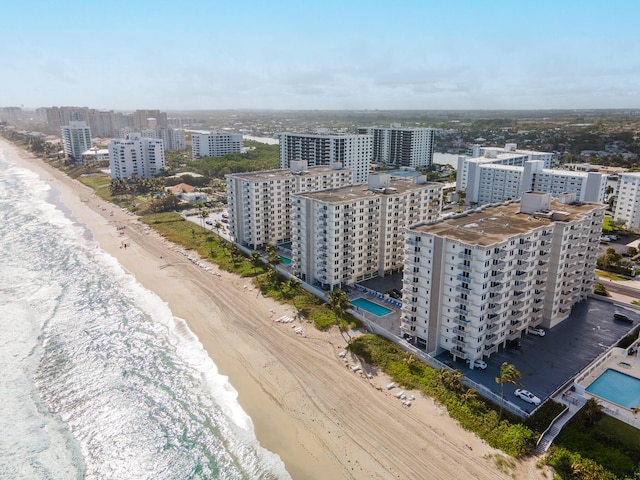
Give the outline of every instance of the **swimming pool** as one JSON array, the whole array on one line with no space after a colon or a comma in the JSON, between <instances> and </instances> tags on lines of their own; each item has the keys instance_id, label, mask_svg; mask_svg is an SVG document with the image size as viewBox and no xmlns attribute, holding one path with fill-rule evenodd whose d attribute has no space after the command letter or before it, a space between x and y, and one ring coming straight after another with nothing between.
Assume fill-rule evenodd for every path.
<instances>
[{"instance_id":1,"label":"swimming pool","mask_svg":"<svg viewBox=\"0 0 640 480\"><path fill-rule=\"evenodd\" d=\"M292 262L292 260L288 258L281 255L280 256L280 257L282 260L283 265L290 265Z\"/></svg>"},{"instance_id":2,"label":"swimming pool","mask_svg":"<svg viewBox=\"0 0 640 480\"><path fill-rule=\"evenodd\" d=\"M630 409L636 407L640 407L640 380L629 375L610 369L608 369L586 388L586 391L610 401L616 404Z\"/></svg>"},{"instance_id":3,"label":"swimming pool","mask_svg":"<svg viewBox=\"0 0 640 480\"><path fill-rule=\"evenodd\" d=\"M350 302L350 303L355 306L373 314L379 317L385 316L393 311L376 303L375 303L363 298L359 298Z\"/></svg>"}]
</instances>

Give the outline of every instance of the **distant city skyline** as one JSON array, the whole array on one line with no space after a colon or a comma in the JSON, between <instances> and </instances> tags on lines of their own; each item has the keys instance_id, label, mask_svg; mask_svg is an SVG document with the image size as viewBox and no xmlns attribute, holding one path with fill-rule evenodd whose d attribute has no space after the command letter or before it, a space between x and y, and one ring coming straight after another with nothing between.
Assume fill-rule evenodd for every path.
<instances>
[{"instance_id":1,"label":"distant city skyline","mask_svg":"<svg viewBox=\"0 0 640 480\"><path fill-rule=\"evenodd\" d=\"M312 109L455 110L640 108L640 42L636 22L640 12L640 3L627 0L597 1L543 0L531 2L461 0L453 3L399 0L394 3L326 0L261 2L245 0L233 2L187 0L178 4L164 0L126 2L119 0L97 3L75 0L60 4L36 0L4 5L0 19L0 105L33 108L56 105L72 105L119 110L154 108L165 110L273 109Z\"/></svg>"}]
</instances>

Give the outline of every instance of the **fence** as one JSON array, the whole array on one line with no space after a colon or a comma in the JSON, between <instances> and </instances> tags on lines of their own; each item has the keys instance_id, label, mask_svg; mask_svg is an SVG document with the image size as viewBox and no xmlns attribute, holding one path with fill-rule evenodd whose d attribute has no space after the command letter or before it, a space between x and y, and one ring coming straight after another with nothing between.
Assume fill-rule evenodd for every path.
<instances>
[{"instance_id":1,"label":"fence","mask_svg":"<svg viewBox=\"0 0 640 480\"><path fill-rule=\"evenodd\" d=\"M354 316L362 321L367 326L368 330L395 343L404 350L413 354L422 361L434 369L452 369L451 367L441 362L427 353L410 344L405 340L382 328L374 323L358 312L350 311ZM499 405L502 404L502 396L495 393L485 386L477 383L465 376L462 379L462 383L469 388L473 388L482 396L490 400ZM516 405L507 400L503 402L504 409L520 417L526 417L532 414L525 411Z\"/></svg>"}]
</instances>

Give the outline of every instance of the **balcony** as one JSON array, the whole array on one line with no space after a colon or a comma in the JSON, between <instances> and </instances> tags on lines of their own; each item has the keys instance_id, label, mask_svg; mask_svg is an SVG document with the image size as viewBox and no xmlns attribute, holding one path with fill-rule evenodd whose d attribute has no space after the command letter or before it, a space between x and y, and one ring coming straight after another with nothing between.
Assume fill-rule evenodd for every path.
<instances>
[{"instance_id":1,"label":"balcony","mask_svg":"<svg viewBox=\"0 0 640 480\"><path fill-rule=\"evenodd\" d=\"M520 338L520 331L514 331L516 332L511 331L510 332L507 336L507 339L510 340L515 340Z\"/></svg>"},{"instance_id":2,"label":"balcony","mask_svg":"<svg viewBox=\"0 0 640 480\"><path fill-rule=\"evenodd\" d=\"M528 260L531 256L531 252L524 251L521 253L517 253L514 257L518 260L524 261Z\"/></svg>"},{"instance_id":3,"label":"balcony","mask_svg":"<svg viewBox=\"0 0 640 480\"><path fill-rule=\"evenodd\" d=\"M506 274L503 272L491 276L490 279L493 282L502 282L505 278Z\"/></svg>"},{"instance_id":4,"label":"balcony","mask_svg":"<svg viewBox=\"0 0 640 480\"><path fill-rule=\"evenodd\" d=\"M456 357L461 359L465 359L467 358L467 354L465 352L454 348L450 350L450 353Z\"/></svg>"},{"instance_id":5,"label":"balcony","mask_svg":"<svg viewBox=\"0 0 640 480\"><path fill-rule=\"evenodd\" d=\"M498 324L496 323L491 323L493 324L489 324L485 327L485 331L489 332L493 332L494 331L498 328Z\"/></svg>"},{"instance_id":6,"label":"balcony","mask_svg":"<svg viewBox=\"0 0 640 480\"><path fill-rule=\"evenodd\" d=\"M467 346L467 344L463 341L459 340L456 338L452 338L451 341L454 345L464 348L468 347Z\"/></svg>"},{"instance_id":7,"label":"balcony","mask_svg":"<svg viewBox=\"0 0 640 480\"><path fill-rule=\"evenodd\" d=\"M471 294L472 292L473 291L469 288L468 288L458 285L455 290L458 292L467 294Z\"/></svg>"},{"instance_id":8,"label":"balcony","mask_svg":"<svg viewBox=\"0 0 640 480\"><path fill-rule=\"evenodd\" d=\"M521 310L514 313L511 315L515 318L519 318L523 317L525 312ZM521 323L520 321L519 323Z\"/></svg>"},{"instance_id":9,"label":"balcony","mask_svg":"<svg viewBox=\"0 0 640 480\"><path fill-rule=\"evenodd\" d=\"M489 299L490 301L495 302L500 301L504 296L504 294L502 293L493 293L495 294L490 294Z\"/></svg>"},{"instance_id":10,"label":"balcony","mask_svg":"<svg viewBox=\"0 0 640 480\"><path fill-rule=\"evenodd\" d=\"M461 305L470 306L471 304L471 302L467 299L462 298L462 296L461 295L457 295L454 300L456 303L460 303Z\"/></svg>"},{"instance_id":11,"label":"balcony","mask_svg":"<svg viewBox=\"0 0 640 480\"><path fill-rule=\"evenodd\" d=\"M458 274L455 278L459 281L466 282L468 283L473 281L473 277L462 274Z\"/></svg>"},{"instance_id":12,"label":"balcony","mask_svg":"<svg viewBox=\"0 0 640 480\"><path fill-rule=\"evenodd\" d=\"M524 298L525 294L525 292L523 291L515 291L513 297L516 299L520 299Z\"/></svg>"},{"instance_id":13,"label":"balcony","mask_svg":"<svg viewBox=\"0 0 640 480\"><path fill-rule=\"evenodd\" d=\"M470 321L466 320L462 320L458 318L455 318L452 320L454 324L465 327L470 325L471 323Z\"/></svg>"},{"instance_id":14,"label":"balcony","mask_svg":"<svg viewBox=\"0 0 640 480\"><path fill-rule=\"evenodd\" d=\"M510 322L510 326L512 327L516 327L517 328L522 326L523 322L520 320L513 320Z\"/></svg>"},{"instance_id":15,"label":"balcony","mask_svg":"<svg viewBox=\"0 0 640 480\"><path fill-rule=\"evenodd\" d=\"M465 315L466 315L470 312L469 311L465 309L458 306L456 307L454 307L454 312L458 314Z\"/></svg>"},{"instance_id":16,"label":"balcony","mask_svg":"<svg viewBox=\"0 0 640 480\"><path fill-rule=\"evenodd\" d=\"M457 255L459 259L472 261L476 260L476 257L473 255L463 253L465 252L461 252Z\"/></svg>"},{"instance_id":17,"label":"balcony","mask_svg":"<svg viewBox=\"0 0 640 480\"><path fill-rule=\"evenodd\" d=\"M467 265L462 262L457 265L457 267L458 269L465 272L472 272L472 268L471 265Z\"/></svg>"},{"instance_id":18,"label":"balcony","mask_svg":"<svg viewBox=\"0 0 640 480\"><path fill-rule=\"evenodd\" d=\"M485 346L484 355L490 355L498 351L498 345L494 345L490 347Z\"/></svg>"},{"instance_id":19,"label":"balcony","mask_svg":"<svg viewBox=\"0 0 640 480\"><path fill-rule=\"evenodd\" d=\"M500 250L500 252L496 254L494 252L493 257L498 259L502 259L506 258L507 254L507 251L503 250Z\"/></svg>"},{"instance_id":20,"label":"balcony","mask_svg":"<svg viewBox=\"0 0 640 480\"><path fill-rule=\"evenodd\" d=\"M502 310L504 308L502 304L495 304L492 306L487 308L487 312L490 314L495 314Z\"/></svg>"}]
</instances>

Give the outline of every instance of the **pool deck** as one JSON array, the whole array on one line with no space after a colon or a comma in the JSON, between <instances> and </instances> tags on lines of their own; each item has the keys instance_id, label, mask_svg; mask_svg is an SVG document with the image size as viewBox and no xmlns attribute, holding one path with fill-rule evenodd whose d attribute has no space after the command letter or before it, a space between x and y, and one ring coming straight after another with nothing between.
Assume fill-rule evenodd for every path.
<instances>
[{"instance_id":1,"label":"pool deck","mask_svg":"<svg viewBox=\"0 0 640 480\"><path fill-rule=\"evenodd\" d=\"M566 403L576 396L583 398L581 399L595 398L604 408L605 413L639 429L640 427L640 417L629 409L586 391L586 388L604 373L608 368L633 377L640 380L640 358L638 352L640 346L640 342L637 342L627 349L617 348L613 348L605 355L578 375L574 383L574 391L563 392L562 396L556 400ZM630 350L636 353L628 355ZM621 363L630 365L629 367L621 365Z\"/></svg>"}]
</instances>

